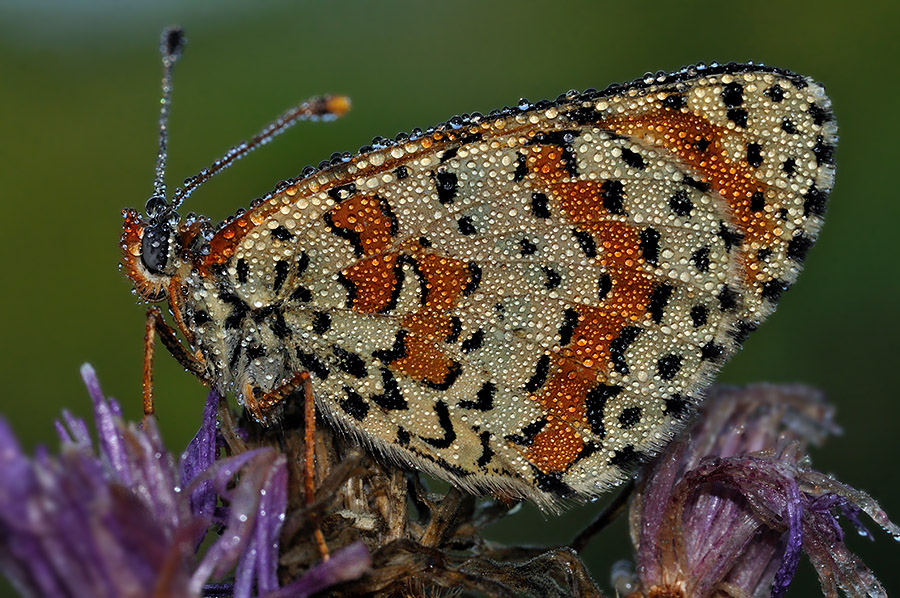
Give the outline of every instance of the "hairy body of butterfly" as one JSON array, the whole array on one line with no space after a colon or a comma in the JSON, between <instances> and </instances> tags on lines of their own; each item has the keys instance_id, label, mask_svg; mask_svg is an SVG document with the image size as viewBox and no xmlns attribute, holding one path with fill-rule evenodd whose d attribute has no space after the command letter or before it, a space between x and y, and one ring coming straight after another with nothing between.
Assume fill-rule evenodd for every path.
<instances>
[{"instance_id":1,"label":"hairy body of butterfly","mask_svg":"<svg viewBox=\"0 0 900 598\"><path fill-rule=\"evenodd\" d=\"M552 101L457 118L427 131L376 142L356 155L339 157L286 183L217 227L201 217L181 222L174 210L160 210L153 219L127 209L122 240L125 272L142 298L167 302L191 350L166 345L199 377L221 392L232 392L262 423L272 423L298 372L309 371L317 406L327 420L385 457L434 474L472 492L495 491L549 505L562 497L595 495L626 478L635 463L669 442L709 381L794 280L818 232L832 181L836 129L823 88L810 80L772 67L734 65L693 67L596 92L568 93Z\"/></svg>"}]
</instances>

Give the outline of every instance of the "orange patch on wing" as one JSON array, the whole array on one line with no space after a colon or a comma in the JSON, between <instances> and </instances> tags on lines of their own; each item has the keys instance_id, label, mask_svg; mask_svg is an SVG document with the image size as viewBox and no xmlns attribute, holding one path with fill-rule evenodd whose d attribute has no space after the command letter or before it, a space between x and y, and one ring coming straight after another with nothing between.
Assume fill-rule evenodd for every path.
<instances>
[{"instance_id":1,"label":"orange patch on wing","mask_svg":"<svg viewBox=\"0 0 900 598\"><path fill-rule=\"evenodd\" d=\"M218 231L210 241L210 251L197 266L204 270L210 266L227 262L234 254L241 239L253 229L263 223L276 208L271 203L263 203L259 207L235 217Z\"/></svg>"},{"instance_id":2,"label":"orange patch on wing","mask_svg":"<svg viewBox=\"0 0 900 598\"><path fill-rule=\"evenodd\" d=\"M358 235L363 254L369 256L386 250L392 242L395 224L381 201L377 197L357 195L340 203L330 211L331 222L336 227Z\"/></svg>"},{"instance_id":3,"label":"orange patch on wing","mask_svg":"<svg viewBox=\"0 0 900 598\"><path fill-rule=\"evenodd\" d=\"M563 156L563 149L555 145L538 145L525 148L530 154L527 162L530 172L537 174L541 182L545 184L551 184L556 183L569 176L566 166L566 162Z\"/></svg>"},{"instance_id":4,"label":"orange patch on wing","mask_svg":"<svg viewBox=\"0 0 900 598\"><path fill-rule=\"evenodd\" d=\"M403 318L402 325L408 332L406 339L406 356L390 363L391 369L432 385L441 386L451 381L450 377L458 374L458 364L440 349L440 343L450 335L452 327L448 311L457 303L469 281L470 275L465 262L432 254L419 254L415 259L427 290L427 298L424 306Z\"/></svg>"},{"instance_id":5,"label":"orange patch on wing","mask_svg":"<svg viewBox=\"0 0 900 598\"><path fill-rule=\"evenodd\" d=\"M418 276L423 280L406 280L406 284L421 284L425 287L426 303L418 309L402 318L401 325L407 332L404 341L406 351L404 356L390 362L389 369L438 387L450 382L458 373L459 364L440 349L440 344L451 334L452 326L448 311L457 303L471 277L466 262L429 253L412 251ZM410 254L388 253L363 259L343 271L343 275L355 285L357 292L352 308L358 312L377 313L386 311L396 297L401 279L396 270L402 255Z\"/></svg>"},{"instance_id":6,"label":"orange patch on wing","mask_svg":"<svg viewBox=\"0 0 900 598\"><path fill-rule=\"evenodd\" d=\"M554 418L548 418L548 423L535 437L526 454L529 461L544 473L549 473L565 471L577 458L584 448L585 444L580 434L568 423Z\"/></svg>"},{"instance_id":7,"label":"orange patch on wing","mask_svg":"<svg viewBox=\"0 0 900 598\"><path fill-rule=\"evenodd\" d=\"M537 435L525 455L537 467L546 473L567 471L584 448L584 439L579 430L589 430L585 407L587 395L612 367L611 345L623 328L645 317L654 283L640 251L640 235L636 227L610 214L603 204L601 194L604 181L570 180L561 151L551 146L530 148L529 166L537 176L536 187L547 194L566 220L581 230L591 234L602 249L597 259L609 275L612 285L601 307L581 306L578 310L580 318L569 343L552 357L550 378L534 397L551 422Z\"/></svg>"},{"instance_id":8,"label":"orange patch on wing","mask_svg":"<svg viewBox=\"0 0 900 598\"><path fill-rule=\"evenodd\" d=\"M355 311L367 313L380 313L386 310L390 305L395 293L395 288L399 282L395 267L399 254L391 253L363 259L358 261L343 271L343 275L354 284L357 292L352 307Z\"/></svg>"},{"instance_id":9,"label":"orange patch on wing","mask_svg":"<svg viewBox=\"0 0 900 598\"><path fill-rule=\"evenodd\" d=\"M669 109L664 109L640 115L612 118L599 122L598 126L623 134L646 140L652 145L664 147L675 154L681 163L687 164L700 173L705 181L725 199L733 210L733 222L745 234L747 242L755 242L767 247L777 240L774 232L776 225L765 210L755 212L750 209L751 199L755 193L767 194L768 186L756 178L752 169L744 159L737 160L727 157L722 140L729 135L741 134L713 124L706 119L693 114Z\"/></svg>"}]
</instances>

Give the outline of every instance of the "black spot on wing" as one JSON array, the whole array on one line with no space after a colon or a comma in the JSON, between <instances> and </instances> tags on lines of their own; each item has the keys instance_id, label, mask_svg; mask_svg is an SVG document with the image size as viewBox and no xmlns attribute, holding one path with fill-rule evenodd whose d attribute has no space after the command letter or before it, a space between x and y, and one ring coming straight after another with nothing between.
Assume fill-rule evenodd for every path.
<instances>
[{"instance_id":1,"label":"black spot on wing","mask_svg":"<svg viewBox=\"0 0 900 598\"><path fill-rule=\"evenodd\" d=\"M289 301L297 301L303 303L309 303L312 299L312 294L309 289L302 285L298 285L294 290L289 297Z\"/></svg>"},{"instance_id":2,"label":"black spot on wing","mask_svg":"<svg viewBox=\"0 0 900 598\"><path fill-rule=\"evenodd\" d=\"M606 431L604 421L605 410L608 400L616 396L623 390L620 386L614 385L607 385L603 383L599 383L587 393L585 401L586 418L593 434L600 439L606 438Z\"/></svg>"},{"instance_id":3,"label":"black spot on wing","mask_svg":"<svg viewBox=\"0 0 900 598\"><path fill-rule=\"evenodd\" d=\"M701 361L719 362L724 355L725 349L722 345L713 341L709 341L701 347Z\"/></svg>"},{"instance_id":4,"label":"black spot on wing","mask_svg":"<svg viewBox=\"0 0 900 598\"><path fill-rule=\"evenodd\" d=\"M694 206L684 190L679 190L669 198L669 207L674 214L681 217L689 217Z\"/></svg>"},{"instance_id":5,"label":"black spot on wing","mask_svg":"<svg viewBox=\"0 0 900 598\"><path fill-rule=\"evenodd\" d=\"M781 102L784 98L784 90L780 85L776 84L764 91L764 95L768 97L772 102L777 103Z\"/></svg>"},{"instance_id":6,"label":"black spot on wing","mask_svg":"<svg viewBox=\"0 0 900 598\"><path fill-rule=\"evenodd\" d=\"M285 260L277 260L274 267L273 289L275 292L279 291L286 280L290 269L290 264Z\"/></svg>"},{"instance_id":7,"label":"black spot on wing","mask_svg":"<svg viewBox=\"0 0 900 598\"><path fill-rule=\"evenodd\" d=\"M383 392L370 397L373 402L384 409L389 410L408 410L408 403L402 395L398 382L388 368L380 368L382 379Z\"/></svg>"},{"instance_id":8,"label":"black spot on wing","mask_svg":"<svg viewBox=\"0 0 900 598\"><path fill-rule=\"evenodd\" d=\"M595 240L592 234L589 232L577 229L573 229L573 234L578 242L579 246L586 257L591 258L597 257L597 248Z\"/></svg>"},{"instance_id":9,"label":"black spot on wing","mask_svg":"<svg viewBox=\"0 0 900 598\"><path fill-rule=\"evenodd\" d=\"M751 197L749 206L751 211L756 212L760 212L764 209L765 205L765 197L763 193L759 191L753 193Z\"/></svg>"},{"instance_id":10,"label":"black spot on wing","mask_svg":"<svg viewBox=\"0 0 900 598\"><path fill-rule=\"evenodd\" d=\"M553 290L559 287L562 281L562 277L556 270L549 266L540 266L545 276L544 286L548 290Z\"/></svg>"},{"instance_id":11,"label":"black spot on wing","mask_svg":"<svg viewBox=\"0 0 900 598\"><path fill-rule=\"evenodd\" d=\"M610 214L621 215L625 215L624 204L624 186L619 180L605 180L600 187L600 196L603 206Z\"/></svg>"},{"instance_id":12,"label":"black spot on wing","mask_svg":"<svg viewBox=\"0 0 900 598\"><path fill-rule=\"evenodd\" d=\"M619 334L610 344L609 352L610 354L610 361L615 371L623 375L627 375L630 371L625 359L625 353L630 345L635 341L638 336L642 331L642 329L634 326L627 326L622 328Z\"/></svg>"},{"instance_id":13,"label":"black spot on wing","mask_svg":"<svg viewBox=\"0 0 900 598\"><path fill-rule=\"evenodd\" d=\"M831 112L814 103L810 103L808 113L812 116L814 124L817 126L821 126L826 122L833 120L833 116Z\"/></svg>"},{"instance_id":14,"label":"black spot on wing","mask_svg":"<svg viewBox=\"0 0 900 598\"><path fill-rule=\"evenodd\" d=\"M343 348L337 345L332 345L332 352L337 360L337 367L342 371L357 378L364 378L367 374L367 370L365 362L360 355Z\"/></svg>"},{"instance_id":15,"label":"black spot on wing","mask_svg":"<svg viewBox=\"0 0 900 598\"><path fill-rule=\"evenodd\" d=\"M442 153L440 159L440 163L444 163L448 161L457 156L459 148L459 146L448 149Z\"/></svg>"},{"instance_id":16,"label":"black spot on wing","mask_svg":"<svg viewBox=\"0 0 900 598\"><path fill-rule=\"evenodd\" d=\"M691 308L690 314L694 328L706 325L708 319L709 311L707 307L703 305L696 305Z\"/></svg>"},{"instance_id":17,"label":"black spot on wing","mask_svg":"<svg viewBox=\"0 0 900 598\"><path fill-rule=\"evenodd\" d=\"M519 242L520 249L520 253L522 256L526 256L533 255L537 251L537 247L534 242L526 238L522 238Z\"/></svg>"},{"instance_id":18,"label":"black spot on wing","mask_svg":"<svg viewBox=\"0 0 900 598\"><path fill-rule=\"evenodd\" d=\"M334 235L349 242L356 257L362 257L363 253L363 248L360 233L355 231L337 226L334 222L331 213L329 212L324 214L323 218L329 231Z\"/></svg>"},{"instance_id":19,"label":"black spot on wing","mask_svg":"<svg viewBox=\"0 0 900 598\"><path fill-rule=\"evenodd\" d=\"M240 258L237 260L236 267L237 279L240 284L244 284L247 282L249 274L249 266L245 258Z\"/></svg>"},{"instance_id":20,"label":"black spot on wing","mask_svg":"<svg viewBox=\"0 0 900 598\"><path fill-rule=\"evenodd\" d=\"M681 394L675 394L665 400L665 405L663 411L664 414L675 418L680 418L685 416L688 412L688 408L690 404L689 400L685 399Z\"/></svg>"},{"instance_id":21,"label":"black spot on wing","mask_svg":"<svg viewBox=\"0 0 900 598\"><path fill-rule=\"evenodd\" d=\"M640 422L642 411L641 407L629 407L622 410L618 418L621 429L630 429Z\"/></svg>"},{"instance_id":22,"label":"black spot on wing","mask_svg":"<svg viewBox=\"0 0 900 598\"><path fill-rule=\"evenodd\" d=\"M526 158L521 152L517 152L516 157L516 165L513 176L513 182L519 182L523 180L527 174L527 163Z\"/></svg>"},{"instance_id":23,"label":"black spot on wing","mask_svg":"<svg viewBox=\"0 0 900 598\"><path fill-rule=\"evenodd\" d=\"M481 283L482 269L476 262L468 262L467 266L469 273L469 279L463 290L463 296L469 296L477 290Z\"/></svg>"},{"instance_id":24,"label":"black spot on wing","mask_svg":"<svg viewBox=\"0 0 900 598\"><path fill-rule=\"evenodd\" d=\"M587 125L592 124L602 119L604 115L593 106L581 106L565 113L564 116L571 121L579 125Z\"/></svg>"},{"instance_id":25,"label":"black spot on wing","mask_svg":"<svg viewBox=\"0 0 900 598\"><path fill-rule=\"evenodd\" d=\"M790 178L794 175L796 171L796 160L793 158L789 158L782 163L782 169Z\"/></svg>"},{"instance_id":26,"label":"black spot on wing","mask_svg":"<svg viewBox=\"0 0 900 598\"><path fill-rule=\"evenodd\" d=\"M649 298L647 310L651 315L653 322L657 324L661 323L664 315L665 308L675 287L668 283L660 283L652 291Z\"/></svg>"},{"instance_id":27,"label":"black spot on wing","mask_svg":"<svg viewBox=\"0 0 900 598\"><path fill-rule=\"evenodd\" d=\"M461 217L457 220L457 226L458 230L462 235L467 236L475 234L478 232L473 222L471 217L466 215Z\"/></svg>"},{"instance_id":28,"label":"black spot on wing","mask_svg":"<svg viewBox=\"0 0 900 598\"><path fill-rule=\"evenodd\" d=\"M762 287L761 294L762 298L774 303L779 300L783 292L787 290L789 286L786 282L777 278L773 278L764 282Z\"/></svg>"},{"instance_id":29,"label":"black spot on wing","mask_svg":"<svg viewBox=\"0 0 900 598\"><path fill-rule=\"evenodd\" d=\"M578 324L579 318L578 312L572 308L567 308L564 313L563 321L559 328L558 332L560 336L560 340L559 344L564 347L570 343L573 334Z\"/></svg>"},{"instance_id":30,"label":"black spot on wing","mask_svg":"<svg viewBox=\"0 0 900 598\"><path fill-rule=\"evenodd\" d=\"M352 309L358 293L357 286L352 280L346 277L342 272L337 275L337 282L344 287L347 295L346 302L346 308Z\"/></svg>"},{"instance_id":31,"label":"black spot on wing","mask_svg":"<svg viewBox=\"0 0 900 598\"><path fill-rule=\"evenodd\" d=\"M358 421L363 421L367 415L369 410L369 406L362 396L349 387L343 386L345 397L339 400L339 406L349 415Z\"/></svg>"},{"instance_id":32,"label":"black spot on wing","mask_svg":"<svg viewBox=\"0 0 900 598\"><path fill-rule=\"evenodd\" d=\"M548 199L546 195L542 193L537 192L532 194L531 209L533 216L540 219L545 219L550 217L550 213L548 205Z\"/></svg>"},{"instance_id":33,"label":"black spot on wing","mask_svg":"<svg viewBox=\"0 0 900 598\"><path fill-rule=\"evenodd\" d=\"M330 372L327 366L317 357L314 354L302 351L301 349L297 348L295 352L299 363L301 367L313 375L322 380L324 380L328 378Z\"/></svg>"},{"instance_id":34,"label":"black spot on wing","mask_svg":"<svg viewBox=\"0 0 900 598\"><path fill-rule=\"evenodd\" d=\"M477 466L483 469L489 464L495 453L490 446L490 440L491 434L487 430L480 433L479 437L482 449L482 453L476 461Z\"/></svg>"},{"instance_id":35,"label":"black spot on wing","mask_svg":"<svg viewBox=\"0 0 900 598\"><path fill-rule=\"evenodd\" d=\"M658 265L658 259L660 247L660 242L661 236L659 232L651 227L647 227L639 233L640 245L639 243L643 258L646 262L654 266Z\"/></svg>"},{"instance_id":36,"label":"black spot on wing","mask_svg":"<svg viewBox=\"0 0 900 598\"><path fill-rule=\"evenodd\" d=\"M727 118L733 122L739 127L746 128L748 123L748 114L747 110L740 108L734 108L728 110L726 114Z\"/></svg>"},{"instance_id":37,"label":"black spot on wing","mask_svg":"<svg viewBox=\"0 0 900 598\"><path fill-rule=\"evenodd\" d=\"M732 248L738 246L743 240L743 234L729 227L723 222L720 221L720 226L717 234L722 240L725 245L726 251L730 252Z\"/></svg>"},{"instance_id":38,"label":"black spot on wing","mask_svg":"<svg viewBox=\"0 0 900 598\"><path fill-rule=\"evenodd\" d=\"M825 143L822 135L817 136L816 143L813 149L813 152L816 159L817 165L827 164L831 165L834 164L834 146L830 144Z\"/></svg>"},{"instance_id":39,"label":"black spot on wing","mask_svg":"<svg viewBox=\"0 0 900 598\"><path fill-rule=\"evenodd\" d=\"M290 241L295 237L284 225L280 225L273 229L270 233L272 237L276 239L285 242Z\"/></svg>"},{"instance_id":40,"label":"black spot on wing","mask_svg":"<svg viewBox=\"0 0 900 598\"><path fill-rule=\"evenodd\" d=\"M304 252L302 252L298 260L297 265L297 278L301 277L306 271L310 263L310 259L308 255Z\"/></svg>"},{"instance_id":41,"label":"black spot on wing","mask_svg":"<svg viewBox=\"0 0 900 598\"><path fill-rule=\"evenodd\" d=\"M761 145L757 143L749 143L746 148L747 152L746 160L751 167L757 168L762 165L763 158L761 152Z\"/></svg>"},{"instance_id":42,"label":"black spot on wing","mask_svg":"<svg viewBox=\"0 0 900 598\"><path fill-rule=\"evenodd\" d=\"M819 216L824 215L827 201L827 194L817 188L816 188L814 184L804 196L804 216L809 216L811 213Z\"/></svg>"},{"instance_id":43,"label":"black spot on wing","mask_svg":"<svg viewBox=\"0 0 900 598\"><path fill-rule=\"evenodd\" d=\"M679 110L687 105L686 99L683 95L679 94L673 94L664 98L662 102L662 107L674 110Z\"/></svg>"},{"instance_id":44,"label":"black spot on wing","mask_svg":"<svg viewBox=\"0 0 900 598\"><path fill-rule=\"evenodd\" d=\"M456 438L456 434L453 427L453 423L450 417L449 409L444 401L438 401L434 406L434 410L438 418L438 424L443 432L442 438L432 438L420 436L422 441L436 448L442 449L449 448Z\"/></svg>"},{"instance_id":45,"label":"black spot on wing","mask_svg":"<svg viewBox=\"0 0 900 598\"><path fill-rule=\"evenodd\" d=\"M710 265L710 255L711 249L707 246L699 248L692 253L690 260L699 272L705 273L709 271Z\"/></svg>"},{"instance_id":46,"label":"black spot on wing","mask_svg":"<svg viewBox=\"0 0 900 598\"><path fill-rule=\"evenodd\" d=\"M743 86L735 81L724 86L721 96L722 100L726 107L731 108L739 106L743 103Z\"/></svg>"},{"instance_id":47,"label":"black spot on wing","mask_svg":"<svg viewBox=\"0 0 900 598\"><path fill-rule=\"evenodd\" d=\"M681 182L685 185L701 192L705 193L711 190L711 185L707 182L693 178L693 177L685 176Z\"/></svg>"},{"instance_id":48,"label":"black spot on wing","mask_svg":"<svg viewBox=\"0 0 900 598\"><path fill-rule=\"evenodd\" d=\"M614 455L609 461L609 465L625 468L630 468L645 458L644 454L636 450L633 445L629 444L619 450L615 451Z\"/></svg>"},{"instance_id":49,"label":"black spot on wing","mask_svg":"<svg viewBox=\"0 0 900 598\"><path fill-rule=\"evenodd\" d=\"M476 401L462 400L457 405L461 408L470 410L489 411L493 408L493 402L496 391L496 385L490 381L486 381L476 394Z\"/></svg>"},{"instance_id":50,"label":"black spot on wing","mask_svg":"<svg viewBox=\"0 0 900 598\"><path fill-rule=\"evenodd\" d=\"M313 315L312 326L313 332L318 335L325 334L331 327L331 318L329 314L325 312L315 312Z\"/></svg>"},{"instance_id":51,"label":"black spot on wing","mask_svg":"<svg viewBox=\"0 0 900 598\"><path fill-rule=\"evenodd\" d=\"M460 348L462 352L467 354L479 349L482 346L484 338L484 330L479 329L463 342Z\"/></svg>"},{"instance_id":52,"label":"black spot on wing","mask_svg":"<svg viewBox=\"0 0 900 598\"><path fill-rule=\"evenodd\" d=\"M552 494L560 498L566 498L574 495L576 491L570 486L562 481L562 475L560 472L546 473L532 465L532 472L534 477L534 481L539 490Z\"/></svg>"},{"instance_id":53,"label":"black spot on wing","mask_svg":"<svg viewBox=\"0 0 900 598\"><path fill-rule=\"evenodd\" d=\"M512 434L504 437L505 439L518 445L527 447L532 445L536 436L542 431L547 424L546 418L542 418L523 427L520 434Z\"/></svg>"},{"instance_id":54,"label":"black spot on wing","mask_svg":"<svg viewBox=\"0 0 900 598\"><path fill-rule=\"evenodd\" d=\"M740 298L739 294L728 285L724 283L717 297L719 301L720 311L728 311L733 310L737 307Z\"/></svg>"},{"instance_id":55,"label":"black spot on wing","mask_svg":"<svg viewBox=\"0 0 900 598\"><path fill-rule=\"evenodd\" d=\"M448 171L439 171L434 175L435 187L439 202L444 205L448 204L453 202L458 192L458 178L456 174Z\"/></svg>"},{"instance_id":56,"label":"black spot on wing","mask_svg":"<svg viewBox=\"0 0 900 598\"><path fill-rule=\"evenodd\" d=\"M542 387L546 381L549 372L550 356L545 354L540 357L536 363L534 373L524 386L524 390L529 393L534 393Z\"/></svg>"},{"instance_id":57,"label":"black spot on wing","mask_svg":"<svg viewBox=\"0 0 900 598\"><path fill-rule=\"evenodd\" d=\"M376 350L372 352L372 356L386 365L403 358L407 356L407 351L405 343L406 339L408 333L406 329L400 328L396 334L392 348L389 350Z\"/></svg>"},{"instance_id":58,"label":"black spot on wing","mask_svg":"<svg viewBox=\"0 0 900 598\"><path fill-rule=\"evenodd\" d=\"M646 167L646 163L640 154L627 148L621 147L621 157L627 166L640 170L642 170Z\"/></svg>"},{"instance_id":59,"label":"black spot on wing","mask_svg":"<svg viewBox=\"0 0 900 598\"><path fill-rule=\"evenodd\" d=\"M608 273L604 273L600 275L598 282L598 301L603 302L610 291L612 287L612 279Z\"/></svg>"},{"instance_id":60,"label":"black spot on wing","mask_svg":"<svg viewBox=\"0 0 900 598\"><path fill-rule=\"evenodd\" d=\"M801 232L796 234L788 244L786 255L788 258L796 262L801 263L806 259L807 255L813 244L813 241Z\"/></svg>"},{"instance_id":61,"label":"black spot on wing","mask_svg":"<svg viewBox=\"0 0 900 598\"><path fill-rule=\"evenodd\" d=\"M330 197L336 201L341 202L347 199L357 192L356 184L350 183L343 185L334 187L328 190L327 192Z\"/></svg>"},{"instance_id":62,"label":"black spot on wing","mask_svg":"<svg viewBox=\"0 0 900 598\"><path fill-rule=\"evenodd\" d=\"M451 328L449 335L445 338L445 342L451 344L457 342L461 333L462 327L461 319L457 316L451 316L450 320Z\"/></svg>"}]
</instances>

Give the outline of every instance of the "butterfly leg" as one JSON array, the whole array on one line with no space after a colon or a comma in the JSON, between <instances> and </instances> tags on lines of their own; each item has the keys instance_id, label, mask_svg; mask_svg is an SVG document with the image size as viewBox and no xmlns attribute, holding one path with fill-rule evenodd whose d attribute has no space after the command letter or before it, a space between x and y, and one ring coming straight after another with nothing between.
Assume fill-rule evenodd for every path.
<instances>
[{"instance_id":1,"label":"butterfly leg","mask_svg":"<svg viewBox=\"0 0 900 598\"><path fill-rule=\"evenodd\" d=\"M305 445L305 497L307 505L311 505L315 500L314 467L315 445L315 405L313 396L311 379L308 372L302 372L304 393ZM314 531L317 547L323 560L329 560L329 550L320 527L316 523Z\"/></svg>"},{"instance_id":2,"label":"butterfly leg","mask_svg":"<svg viewBox=\"0 0 900 598\"><path fill-rule=\"evenodd\" d=\"M270 392L259 396L255 396L249 384L244 388L244 399L245 405L251 412L257 421L266 421L266 413L271 411L289 395L302 387L304 399L304 475L305 503L310 506L315 500L315 432L316 428L315 409L311 378L308 372L304 371L297 374L290 380ZM323 560L329 560L329 551L322 532L319 526L315 524L314 533L317 547Z\"/></svg>"},{"instance_id":3,"label":"butterfly leg","mask_svg":"<svg viewBox=\"0 0 900 598\"><path fill-rule=\"evenodd\" d=\"M160 309L154 305L147 309L147 315L144 342L143 399L144 417L145 421L154 415L155 411L153 399L153 365L155 341L157 335L170 354L187 370L199 378L205 385L210 386L207 378L205 365L202 360L190 352L179 338L173 328L166 323Z\"/></svg>"}]
</instances>

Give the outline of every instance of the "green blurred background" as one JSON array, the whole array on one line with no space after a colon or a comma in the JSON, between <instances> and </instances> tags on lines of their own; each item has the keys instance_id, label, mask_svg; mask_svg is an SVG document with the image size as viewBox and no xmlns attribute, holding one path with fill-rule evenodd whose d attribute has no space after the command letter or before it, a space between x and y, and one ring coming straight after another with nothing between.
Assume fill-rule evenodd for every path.
<instances>
[{"instance_id":1,"label":"green blurred background","mask_svg":"<svg viewBox=\"0 0 900 598\"><path fill-rule=\"evenodd\" d=\"M142 207L152 188L160 73L156 42L164 25L182 24L191 42L176 73L169 156L170 186L194 173L298 100L323 92L345 93L353 97L354 110L333 124L304 124L216 179L191 198L187 208L219 219L335 151L354 150L376 136L434 124L458 112L488 111L526 97L536 101L572 88L597 87L700 61L759 61L811 75L828 86L840 128L837 181L823 234L795 288L785 296L777 313L755 334L719 378L729 383L800 381L822 388L836 405L845 434L814 454L817 467L873 494L895 519L900 519L898 469L900 404L897 389L900 277L896 244L898 147L898 3L889 1L703 2L477 1L288 2L60 0L1 0L0 9L0 185L5 213L0 222L0 246L5 275L2 294L2 410L29 449L39 442L56 446L52 423L63 407L87 415L89 402L77 372L81 362L93 363L107 392L121 399L129 416L139 417L144 311L117 270L121 208ZM160 349L156 383L163 433L175 450L189 439L201 414L205 389ZM496 538L525 543L563 543L600 508L591 504L556 518L529 509L491 530ZM848 540L891 591L900 592L900 545L878 531L874 545L850 533ZM621 521L586 554L595 577L606 587L610 563L630 555ZM789 593L798 597L816 590L810 566L803 563L801 585Z\"/></svg>"}]
</instances>

